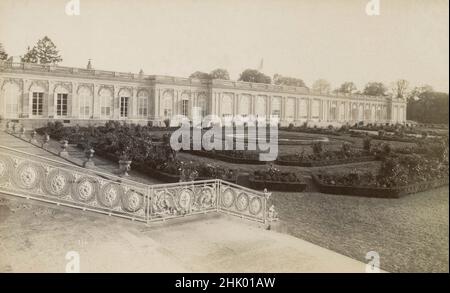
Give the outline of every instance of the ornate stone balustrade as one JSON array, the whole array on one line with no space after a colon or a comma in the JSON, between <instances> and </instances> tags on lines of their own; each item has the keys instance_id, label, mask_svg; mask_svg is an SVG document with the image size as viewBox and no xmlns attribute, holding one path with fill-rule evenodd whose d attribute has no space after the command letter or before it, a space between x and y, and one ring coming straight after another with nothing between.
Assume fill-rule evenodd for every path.
<instances>
[{"instance_id":1,"label":"ornate stone balustrade","mask_svg":"<svg viewBox=\"0 0 450 293\"><path fill-rule=\"evenodd\" d=\"M207 180L169 184L147 185L106 174L82 168L0 146L0 192L8 194L71 207L144 222L149 222L182 217L201 213L220 212L267 224L274 216L272 207L270 214L266 204L270 193L262 193L220 180Z\"/></svg>"}]
</instances>

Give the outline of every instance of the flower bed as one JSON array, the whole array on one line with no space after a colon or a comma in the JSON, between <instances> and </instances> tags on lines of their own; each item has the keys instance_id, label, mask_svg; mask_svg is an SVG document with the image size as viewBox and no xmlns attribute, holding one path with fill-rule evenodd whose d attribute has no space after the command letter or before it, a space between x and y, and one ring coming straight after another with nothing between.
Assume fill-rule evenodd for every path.
<instances>
[{"instance_id":1,"label":"flower bed","mask_svg":"<svg viewBox=\"0 0 450 293\"><path fill-rule=\"evenodd\" d=\"M380 197L396 198L403 195L427 190L448 184L449 167L448 162L448 143L438 148L431 148L426 152L422 154L408 154L388 153L383 157L381 166L377 173L367 172L363 172L355 170L346 174L333 174L327 173L313 175L313 180L318 186L320 191L325 193Z\"/></svg>"},{"instance_id":2,"label":"flower bed","mask_svg":"<svg viewBox=\"0 0 450 293\"><path fill-rule=\"evenodd\" d=\"M249 177L250 187L254 189L261 190L267 189L270 190L300 192L304 190L307 186L295 173L291 172L282 172L278 169L274 168L272 164L272 166L266 170L259 170L255 171L253 175Z\"/></svg>"},{"instance_id":3,"label":"flower bed","mask_svg":"<svg viewBox=\"0 0 450 293\"><path fill-rule=\"evenodd\" d=\"M293 166L310 167L334 165L361 162L372 161L377 158L371 153L371 144L370 140L365 140L363 150L352 148L349 143L342 144L341 149L332 151L324 149L324 146L321 142L312 144L313 154L305 154L304 150L300 153L293 155L287 155L279 156L276 163L280 165Z\"/></svg>"},{"instance_id":4,"label":"flower bed","mask_svg":"<svg viewBox=\"0 0 450 293\"><path fill-rule=\"evenodd\" d=\"M424 191L442 186L448 185L449 181L448 178L443 178L430 181L426 182L421 182L413 184L405 185L406 186L388 187L358 186L353 186L334 184L327 184L322 181L317 175L313 175L313 181L317 186L320 192L330 194L348 195L359 196L373 197L386 198L398 198L405 195Z\"/></svg>"},{"instance_id":5,"label":"flower bed","mask_svg":"<svg viewBox=\"0 0 450 293\"><path fill-rule=\"evenodd\" d=\"M226 155L227 151L216 152L212 151L186 151L189 153L200 156L215 159L229 163L240 164L262 165L266 164L266 162L265 161L261 161L253 156L253 158L240 157L231 155Z\"/></svg>"},{"instance_id":6,"label":"flower bed","mask_svg":"<svg viewBox=\"0 0 450 293\"><path fill-rule=\"evenodd\" d=\"M376 160L376 156L368 155L366 156L354 157L339 159L335 159L313 160L302 160L304 161L295 160L290 156L281 156L281 158L277 159L276 163L279 165L289 166L312 167L335 165L354 163L372 161Z\"/></svg>"},{"instance_id":7,"label":"flower bed","mask_svg":"<svg viewBox=\"0 0 450 293\"><path fill-rule=\"evenodd\" d=\"M270 181L258 180L253 177L249 177L250 187L257 190L263 190L265 189L273 191L273 190L277 191L296 192L300 192L304 191L307 185L306 183L300 182L288 182L274 181Z\"/></svg>"}]
</instances>

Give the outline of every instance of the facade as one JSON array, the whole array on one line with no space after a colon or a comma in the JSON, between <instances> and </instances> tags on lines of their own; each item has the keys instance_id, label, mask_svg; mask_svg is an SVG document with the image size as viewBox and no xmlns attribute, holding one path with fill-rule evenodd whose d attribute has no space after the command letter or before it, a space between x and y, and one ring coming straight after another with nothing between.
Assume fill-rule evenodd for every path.
<instances>
[{"instance_id":1,"label":"facade","mask_svg":"<svg viewBox=\"0 0 450 293\"><path fill-rule=\"evenodd\" d=\"M373 97L357 95L314 95L304 88L223 80L204 80L152 75L137 74L79 68L0 61L0 115L3 119L18 121L27 127L38 127L52 120L58 120L71 125L102 124L109 120L121 120L135 123L146 124L150 121L159 124L177 114L192 116L194 107L199 108L203 116L214 114L220 117L224 117L237 115L278 116L282 125L300 125L306 122L321 125L355 123L360 122L378 124L406 123L406 101L389 97Z\"/></svg>"}]
</instances>

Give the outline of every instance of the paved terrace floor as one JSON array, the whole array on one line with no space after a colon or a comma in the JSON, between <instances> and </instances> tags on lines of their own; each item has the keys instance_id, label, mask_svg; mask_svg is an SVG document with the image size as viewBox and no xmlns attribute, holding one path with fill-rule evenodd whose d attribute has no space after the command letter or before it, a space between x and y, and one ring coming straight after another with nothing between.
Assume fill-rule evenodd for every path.
<instances>
[{"instance_id":1,"label":"paved terrace floor","mask_svg":"<svg viewBox=\"0 0 450 293\"><path fill-rule=\"evenodd\" d=\"M67 263L66 254L70 251L77 251L80 256L80 272L87 272L364 272L365 264L289 235L266 230L247 221L218 214L188 217L149 226L144 224L102 215L12 197L0 194L0 272L64 272Z\"/></svg>"},{"instance_id":2,"label":"paved terrace floor","mask_svg":"<svg viewBox=\"0 0 450 293\"><path fill-rule=\"evenodd\" d=\"M216 214L196 216L169 221L163 224L147 225L97 214L14 197L0 193L0 272L64 272L67 263L66 254L70 251L77 251L80 256L81 272L365 272L365 264L350 258L292 236L267 230L247 221L223 215ZM5 133L0 133L0 144L8 147L64 162L65 160L45 150ZM94 161L99 170L113 172L118 168L98 158ZM132 173L129 179L145 180ZM69 153L76 157L76 151L69 147ZM55 141L51 145L56 148Z\"/></svg>"}]
</instances>

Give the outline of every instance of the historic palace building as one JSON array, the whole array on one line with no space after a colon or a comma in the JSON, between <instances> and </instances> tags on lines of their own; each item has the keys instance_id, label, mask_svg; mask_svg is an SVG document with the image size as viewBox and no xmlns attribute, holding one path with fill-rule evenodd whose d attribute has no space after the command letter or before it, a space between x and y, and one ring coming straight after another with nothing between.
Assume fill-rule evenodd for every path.
<instances>
[{"instance_id":1,"label":"historic palace building","mask_svg":"<svg viewBox=\"0 0 450 293\"><path fill-rule=\"evenodd\" d=\"M406 123L406 101L386 96L379 97L356 95L319 95L310 93L308 89L304 88L223 80L204 80L164 76L127 73L90 69L0 61L0 116L5 120L19 121L26 127L37 127L51 120L58 120L72 125L101 124L109 120L121 120L137 123L146 124L150 121L157 124L177 114L192 116L194 107L200 109L202 115L214 114L223 117L240 114L260 116L274 115L278 116L282 125L310 123L317 123L324 126L334 123L342 124L363 122L376 124Z\"/></svg>"}]
</instances>

